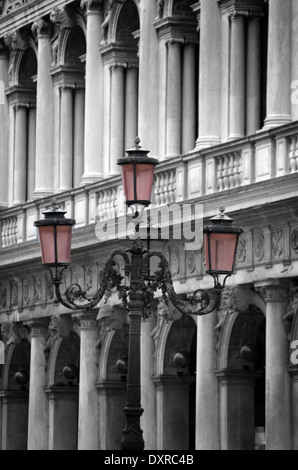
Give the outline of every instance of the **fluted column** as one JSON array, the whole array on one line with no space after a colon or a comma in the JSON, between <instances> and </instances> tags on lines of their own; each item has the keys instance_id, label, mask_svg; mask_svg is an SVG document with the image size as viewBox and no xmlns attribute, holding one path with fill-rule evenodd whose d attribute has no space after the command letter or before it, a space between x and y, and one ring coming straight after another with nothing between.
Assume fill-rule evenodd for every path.
<instances>
[{"instance_id":1,"label":"fluted column","mask_svg":"<svg viewBox=\"0 0 298 470\"><path fill-rule=\"evenodd\" d=\"M103 22L103 2L100 0L82 0L81 4L87 7L86 56L85 103L85 135L84 158L84 174L82 180L82 184L88 184L102 179L103 175L103 96L104 74L102 57L98 50L102 39L102 32L101 25Z\"/></svg>"},{"instance_id":2,"label":"fluted column","mask_svg":"<svg viewBox=\"0 0 298 470\"><path fill-rule=\"evenodd\" d=\"M125 150L131 148L133 145L135 137L138 135L138 69L135 67L131 67L129 66L126 72L125 106Z\"/></svg>"},{"instance_id":3,"label":"fluted column","mask_svg":"<svg viewBox=\"0 0 298 470\"><path fill-rule=\"evenodd\" d=\"M82 313L74 314L73 317L78 319L81 333L80 369L79 411L78 449L79 450L95 450L99 449L98 405L96 384L97 380L97 371L98 351L96 347L99 332L96 318L97 312L93 311L86 313Z\"/></svg>"},{"instance_id":4,"label":"fluted column","mask_svg":"<svg viewBox=\"0 0 298 470\"><path fill-rule=\"evenodd\" d=\"M110 175L115 175L120 174L120 168L117 164L117 160L123 157L124 153L124 64L114 64L111 68L111 122L110 145Z\"/></svg>"},{"instance_id":5,"label":"fluted column","mask_svg":"<svg viewBox=\"0 0 298 470\"><path fill-rule=\"evenodd\" d=\"M79 186L81 179L83 175L84 167L84 117L85 95L85 91L83 88L75 89L74 106L74 140L73 163L74 166L73 171L73 186L75 187Z\"/></svg>"},{"instance_id":6,"label":"fluted column","mask_svg":"<svg viewBox=\"0 0 298 470\"><path fill-rule=\"evenodd\" d=\"M217 318L216 312L205 316L199 316L197 319L197 351L196 374L196 450L220 450L220 437L218 407L218 389L217 378L215 375L217 357L215 346L215 341L214 330Z\"/></svg>"},{"instance_id":7,"label":"fluted column","mask_svg":"<svg viewBox=\"0 0 298 470\"><path fill-rule=\"evenodd\" d=\"M257 287L262 287L266 305L266 423L265 427L266 431L266 450L291 450L293 446L292 437L290 387L290 377L287 369L288 361L288 350L289 352L286 329L284 328L283 317L286 313L288 304L288 291L281 286L277 281L258 283Z\"/></svg>"},{"instance_id":8,"label":"fluted column","mask_svg":"<svg viewBox=\"0 0 298 470\"><path fill-rule=\"evenodd\" d=\"M8 85L8 52L6 48L0 43L0 120L1 124L0 129L0 140L1 144L0 149L0 169L1 167L0 176L0 207L6 207L8 203L8 118L8 107L7 100L5 94L5 90Z\"/></svg>"},{"instance_id":9,"label":"fluted column","mask_svg":"<svg viewBox=\"0 0 298 470\"><path fill-rule=\"evenodd\" d=\"M54 100L53 86L50 71L52 60L52 51L50 34L51 28L50 23L43 20L40 20L34 24L38 33L38 52L37 89L37 99L36 108L37 112L36 121L36 164L35 185L34 198L43 197L53 193L53 169L51 163L53 159L53 134L54 108L53 104Z\"/></svg>"},{"instance_id":10,"label":"fluted column","mask_svg":"<svg viewBox=\"0 0 298 470\"><path fill-rule=\"evenodd\" d=\"M27 169L27 200L31 200L33 195L35 184L35 177L36 155L35 156L36 148L36 106L31 106L28 111L28 153L27 158L28 156Z\"/></svg>"},{"instance_id":11,"label":"fluted column","mask_svg":"<svg viewBox=\"0 0 298 470\"><path fill-rule=\"evenodd\" d=\"M156 17L156 2L149 0L140 0L139 4L140 18L140 52L139 56L140 60L139 65L139 134L143 147L150 149L150 156L154 157L158 157L158 102L159 98L158 93L159 86L158 65L158 40L153 22Z\"/></svg>"},{"instance_id":12,"label":"fluted column","mask_svg":"<svg viewBox=\"0 0 298 470\"><path fill-rule=\"evenodd\" d=\"M267 82L267 116L265 120L265 128L276 127L291 122L290 84L291 60L291 55L289 52L291 49L291 0L270 0L269 7L268 53Z\"/></svg>"},{"instance_id":13,"label":"fluted column","mask_svg":"<svg viewBox=\"0 0 298 470\"><path fill-rule=\"evenodd\" d=\"M182 100L183 104L182 113L182 153L185 154L194 148L196 135L196 100L196 44L187 44L184 46L183 65L183 96Z\"/></svg>"},{"instance_id":14,"label":"fluted column","mask_svg":"<svg viewBox=\"0 0 298 470\"><path fill-rule=\"evenodd\" d=\"M43 388L47 385L47 379L46 364L44 352L48 321L40 319L26 322L31 330L31 347L30 370L29 400L28 435L28 450L47 450L48 446L48 399Z\"/></svg>"},{"instance_id":15,"label":"fluted column","mask_svg":"<svg viewBox=\"0 0 298 470\"><path fill-rule=\"evenodd\" d=\"M196 144L196 148L203 148L220 143L220 124L221 84L221 61L220 50L221 40L220 13L217 0L201 0L200 27L200 55L199 102L199 136Z\"/></svg>"},{"instance_id":16,"label":"fluted column","mask_svg":"<svg viewBox=\"0 0 298 470\"><path fill-rule=\"evenodd\" d=\"M13 204L20 204L26 202L26 192L27 170L27 116L28 112L29 104L24 103L20 103L15 106L15 143L14 166L14 178L13 185L14 191Z\"/></svg>"},{"instance_id":17,"label":"fluted column","mask_svg":"<svg viewBox=\"0 0 298 470\"><path fill-rule=\"evenodd\" d=\"M141 402L144 409L143 415L141 417L141 428L143 431L143 436L146 450L156 450L156 432L151 431L156 429L156 387L152 380L154 372L153 370L154 354L154 343L151 335L156 323L156 315L152 314L145 320L141 324Z\"/></svg>"},{"instance_id":18,"label":"fluted column","mask_svg":"<svg viewBox=\"0 0 298 470\"><path fill-rule=\"evenodd\" d=\"M182 126L181 127L182 119L182 79L181 46L181 42L173 39L168 41L168 68L167 91L167 106L166 123L167 127L166 132L167 137L166 146L166 157L169 158L174 157L181 154Z\"/></svg>"},{"instance_id":19,"label":"fluted column","mask_svg":"<svg viewBox=\"0 0 298 470\"><path fill-rule=\"evenodd\" d=\"M59 191L64 191L72 188L73 178L73 88L68 86L61 86L61 124L60 147L59 182Z\"/></svg>"},{"instance_id":20,"label":"fluted column","mask_svg":"<svg viewBox=\"0 0 298 470\"><path fill-rule=\"evenodd\" d=\"M246 56L245 51L245 16L235 11L231 16L231 58L230 81L230 132L229 139L231 140L243 137L245 133L245 60Z\"/></svg>"},{"instance_id":21,"label":"fluted column","mask_svg":"<svg viewBox=\"0 0 298 470\"><path fill-rule=\"evenodd\" d=\"M248 20L247 35L247 71L246 106L246 134L253 134L260 128L261 124L260 120L261 118L261 39L261 18L257 16L254 16Z\"/></svg>"}]
</instances>

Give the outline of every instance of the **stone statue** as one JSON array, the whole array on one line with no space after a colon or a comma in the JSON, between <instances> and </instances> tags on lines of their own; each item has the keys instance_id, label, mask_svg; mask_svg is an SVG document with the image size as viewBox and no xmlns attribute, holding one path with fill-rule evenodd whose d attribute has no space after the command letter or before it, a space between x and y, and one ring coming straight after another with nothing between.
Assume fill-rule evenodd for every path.
<instances>
[{"instance_id":1,"label":"stone statue","mask_svg":"<svg viewBox=\"0 0 298 470\"><path fill-rule=\"evenodd\" d=\"M233 288L224 288L221 293L220 306L217 312L218 318L218 322L215 327L215 346L218 351L221 331L228 314L231 314L237 311L237 307L238 303L236 294Z\"/></svg>"},{"instance_id":2,"label":"stone statue","mask_svg":"<svg viewBox=\"0 0 298 470\"><path fill-rule=\"evenodd\" d=\"M55 29L54 33L52 37L52 53L53 57L52 66L59 64L59 57L60 41L61 33L63 29L71 29L75 26L76 22L75 14L71 8L63 6L53 8L50 15L50 21L55 24Z\"/></svg>"},{"instance_id":3,"label":"stone statue","mask_svg":"<svg viewBox=\"0 0 298 470\"><path fill-rule=\"evenodd\" d=\"M290 338L294 317L297 312L298 308L298 291L296 290L295 290L292 295L289 304L287 308L287 312L283 317L283 321L287 336L288 340L290 340Z\"/></svg>"},{"instance_id":4,"label":"stone statue","mask_svg":"<svg viewBox=\"0 0 298 470\"><path fill-rule=\"evenodd\" d=\"M112 10L115 0L109 0L108 3L108 9L106 13L105 12L105 17L103 22L101 25L101 29L102 37L101 44L103 44L107 42L108 38L108 31L111 18Z\"/></svg>"},{"instance_id":5,"label":"stone statue","mask_svg":"<svg viewBox=\"0 0 298 470\"><path fill-rule=\"evenodd\" d=\"M157 0L157 18L156 16L155 20L158 20L163 18L164 6L164 0Z\"/></svg>"},{"instance_id":6,"label":"stone statue","mask_svg":"<svg viewBox=\"0 0 298 470\"><path fill-rule=\"evenodd\" d=\"M54 342L63 337L67 337L71 330L71 321L60 316L52 316L48 328L48 332L46 338L46 344L44 350L44 354L47 363L48 361L49 355Z\"/></svg>"}]
</instances>

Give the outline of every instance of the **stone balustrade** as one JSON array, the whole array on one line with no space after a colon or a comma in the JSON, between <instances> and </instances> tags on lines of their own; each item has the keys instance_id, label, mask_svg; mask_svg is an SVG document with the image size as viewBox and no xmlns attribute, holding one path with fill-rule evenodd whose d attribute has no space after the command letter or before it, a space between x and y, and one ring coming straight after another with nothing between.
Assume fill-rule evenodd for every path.
<instances>
[{"instance_id":1,"label":"stone balustrade","mask_svg":"<svg viewBox=\"0 0 298 470\"><path fill-rule=\"evenodd\" d=\"M286 196L288 190L287 177L293 181L293 175L298 172L298 126L297 122L276 129L266 130L249 137L190 153L183 157L177 157L163 161L156 167L152 195L152 202L158 207L176 202L186 202L195 199L203 203L205 197L211 195L230 194L231 191L245 196L244 188L279 178L279 192L283 190ZM124 200L122 183L120 175L105 180L57 194L57 199L60 207L67 211L67 216L76 218L76 229L111 219L124 214ZM51 204L51 198L47 197L2 210L0 214L1 232L1 248L5 249L16 244L36 240L37 234L34 225L34 221L41 217L42 211Z\"/></svg>"}]
</instances>

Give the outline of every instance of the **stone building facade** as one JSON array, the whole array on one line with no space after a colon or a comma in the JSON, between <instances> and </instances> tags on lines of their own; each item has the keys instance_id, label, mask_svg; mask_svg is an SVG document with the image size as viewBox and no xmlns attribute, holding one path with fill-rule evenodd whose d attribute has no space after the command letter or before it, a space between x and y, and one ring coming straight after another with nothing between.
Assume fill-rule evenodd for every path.
<instances>
[{"instance_id":1,"label":"stone building facade","mask_svg":"<svg viewBox=\"0 0 298 470\"><path fill-rule=\"evenodd\" d=\"M298 2L294 0L63 0L0 0L0 312L1 338L5 345L5 363L1 367L0 396L0 446L2 450L119 449L124 425L125 369L115 365L128 357L128 326L125 312L113 295L93 311L73 313L57 303L49 273L41 266L40 249L34 224L55 194L60 206L77 221L73 233L72 261L62 284L79 283L90 296L98 290L100 269L111 250L120 244L117 240L100 241L95 227L123 213L123 190L117 161L140 135L142 146L161 162L155 169L154 205L162 210L167 204L203 203L205 221L216 214L221 204L244 230L239 242L236 270L223 291L219 310L203 317L183 317L159 299L141 328L142 427L147 450L228 449L298 449L298 371L293 346L298 338L298 222L297 199L298 149L298 56ZM169 240L159 246L169 260L176 291L181 294L212 288L212 279L205 274L204 250L185 250L183 240ZM184 352L184 363L173 360L178 352Z\"/></svg>"}]
</instances>

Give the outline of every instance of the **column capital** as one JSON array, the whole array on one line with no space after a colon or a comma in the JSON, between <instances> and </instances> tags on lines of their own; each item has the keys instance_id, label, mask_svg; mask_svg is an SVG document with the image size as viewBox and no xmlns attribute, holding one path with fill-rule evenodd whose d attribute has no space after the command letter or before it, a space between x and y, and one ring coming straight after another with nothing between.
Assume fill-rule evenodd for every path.
<instances>
[{"instance_id":1,"label":"column capital","mask_svg":"<svg viewBox=\"0 0 298 470\"><path fill-rule=\"evenodd\" d=\"M167 46L180 46L186 43L186 40L183 38L171 38L167 40L166 43Z\"/></svg>"},{"instance_id":2,"label":"column capital","mask_svg":"<svg viewBox=\"0 0 298 470\"><path fill-rule=\"evenodd\" d=\"M98 323L97 318L98 310L91 310L87 312L81 311L82 312L72 314L72 319L77 320L79 325L80 329L89 330L98 329Z\"/></svg>"},{"instance_id":3,"label":"column capital","mask_svg":"<svg viewBox=\"0 0 298 470\"><path fill-rule=\"evenodd\" d=\"M86 9L87 14L90 13L94 13L99 12L103 9L104 5L104 1L102 0L81 0L80 4L80 8L83 9L87 8Z\"/></svg>"},{"instance_id":4,"label":"column capital","mask_svg":"<svg viewBox=\"0 0 298 470\"><path fill-rule=\"evenodd\" d=\"M23 102L19 102L14 105L14 109L17 110L21 108L25 108L29 109L31 107L30 104L30 103Z\"/></svg>"},{"instance_id":5,"label":"column capital","mask_svg":"<svg viewBox=\"0 0 298 470\"><path fill-rule=\"evenodd\" d=\"M37 38L42 37L50 37L52 31L52 27L51 22L48 21L42 18L41 18L32 24L32 25L31 29L33 33Z\"/></svg>"},{"instance_id":6,"label":"column capital","mask_svg":"<svg viewBox=\"0 0 298 470\"><path fill-rule=\"evenodd\" d=\"M289 297L289 288L286 284L282 284L278 279L273 279L271 280L263 281L255 283L255 288L260 294L262 296L266 303L288 303Z\"/></svg>"},{"instance_id":7,"label":"column capital","mask_svg":"<svg viewBox=\"0 0 298 470\"><path fill-rule=\"evenodd\" d=\"M33 319L26 321L22 324L29 327L30 329L30 337L46 336L48 331L48 329L49 319L45 318L43 319Z\"/></svg>"},{"instance_id":8,"label":"column capital","mask_svg":"<svg viewBox=\"0 0 298 470\"><path fill-rule=\"evenodd\" d=\"M110 70L121 69L126 69L128 66L129 65L125 62L116 62L114 63L109 66Z\"/></svg>"}]
</instances>

